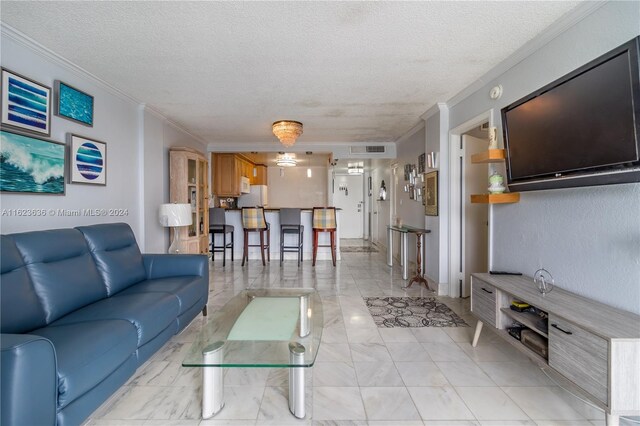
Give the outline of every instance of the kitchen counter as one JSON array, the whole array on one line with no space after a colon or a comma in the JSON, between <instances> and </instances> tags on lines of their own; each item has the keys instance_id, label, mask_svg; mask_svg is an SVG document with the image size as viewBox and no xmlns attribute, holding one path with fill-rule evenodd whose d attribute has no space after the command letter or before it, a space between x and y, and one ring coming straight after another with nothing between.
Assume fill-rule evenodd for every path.
<instances>
[{"instance_id":1,"label":"kitchen counter","mask_svg":"<svg viewBox=\"0 0 640 426\"><path fill-rule=\"evenodd\" d=\"M266 221L270 224L271 234L270 248L271 262L279 262L280 244L280 231L279 208L264 208ZM241 215L241 208L226 209L225 214L226 224L234 226L234 259L242 259L243 246L244 242ZM303 240L303 248L304 260L311 260L313 252L312 208L303 208L301 212L301 223L304 227ZM337 260L340 260L340 223L341 209L336 209L337 222L336 239L336 248ZM319 247L317 254L317 260L331 260L331 250L326 247ZM259 247L249 247L249 259L261 259ZM319 245L330 245L329 233L319 233ZM259 233L250 233L249 238L249 244L259 244ZM293 252L284 253L284 260L297 259L297 254ZM295 235L287 234L286 244L293 245L295 240ZM216 261L221 261L221 253L216 253ZM218 234L216 241L221 244L222 235Z\"/></svg>"}]
</instances>

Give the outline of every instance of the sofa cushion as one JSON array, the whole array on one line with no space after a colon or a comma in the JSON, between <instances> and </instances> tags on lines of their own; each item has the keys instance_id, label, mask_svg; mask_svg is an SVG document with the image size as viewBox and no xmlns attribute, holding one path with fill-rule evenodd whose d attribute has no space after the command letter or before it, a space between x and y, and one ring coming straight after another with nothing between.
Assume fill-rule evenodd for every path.
<instances>
[{"instance_id":1,"label":"sofa cushion","mask_svg":"<svg viewBox=\"0 0 640 426\"><path fill-rule=\"evenodd\" d=\"M44 310L36 294L21 255L12 239L2 234L0 238L0 325L2 333L23 333L46 325L46 320Z\"/></svg>"},{"instance_id":2,"label":"sofa cushion","mask_svg":"<svg viewBox=\"0 0 640 426\"><path fill-rule=\"evenodd\" d=\"M129 358L137 350L137 335L136 328L129 322L125 320L105 320L103 321L91 321L66 325L50 326L36 330L31 333L46 338L52 342L56 351L58 379L58 407L63 408L106 378Z\"/></svg>"},{"instance_id":3,"label":"sofa cushion","mask_svg":"<svg viewBox=\"0 0 640 426\"><path fill-rule=\"evenodd\" d=\"M146 280L132 286L117 295L138 294L152 292L156 292L167 293L175 295L178 299L180 307L179 316L188 310L202 298L204 281L200 276L184 276L182 277L172 277Z\"/></svg>"},{"instance_id":4,"label":"sofa cushion","mask_svg":"<svg viewBox=\"0 0 640 426\"><path fill-rule=\"evenodd\" d=\"M106 289L99 275L83 235L79 231L71 229L51 230L12 234L10 238L14 241L23 259L37 295L45 313L46 322L50 323L70 312L90 304L107 296Z\"/></svg>"},{"instance_id":5,"label":"sofa cushion","mask_svg":"<svg viewBox=\"0 0 640 426\"><path fill-rule=\"evenodd\" d=\"M179 310L179 302L176 296L166 293L140 293L142 294L118 295L102 300L80 309L51 324L55 326L72 324L90 321L120 319L130 321L136 328L138 341L136 346L140 347L152 339L172 323L176 321Z\"/></svg>"},{"instance_id":6,"label":"sofa cushion","mask_svg":"<svg viewBox=\"0 0 640 426\"><path fill-rule=\"evenodd\" d=\"M75 228L84 235L101 276L105 283L110 296L115 294L130 286L147 278L142 256L130 226L125 223L113 223L79 227Z\"/></svg>"}]
</instances>

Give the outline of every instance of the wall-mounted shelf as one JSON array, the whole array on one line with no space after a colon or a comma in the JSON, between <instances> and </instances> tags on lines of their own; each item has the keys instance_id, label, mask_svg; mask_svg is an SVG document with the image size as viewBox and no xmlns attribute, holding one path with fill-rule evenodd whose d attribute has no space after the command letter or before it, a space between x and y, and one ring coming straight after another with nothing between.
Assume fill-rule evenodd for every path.
<instances>
[{"instance_id":1,"label":"wall-mounted shelf","mask_svg":"<svg viewBox=\"0 0 640 426\"><path fill-rule=\"evenodd\" d=\"M479 153L471 155L471 163L477 164L488 163L498 163L504 161L506 157L504 149L491 149Z\"/></svg>"},{"instance_id":2,"label":"wall-mounted shelf","mask_svg":"<svg viewBox=\"0 0 640 426\"><path fill-rule=\"evenodd\" d=\"M471 194L471 203L493 204L510 203L515 203L519 202L520 198L520 193L514 192L513 193L491 194Z\"/></svg>"}]
</instances>

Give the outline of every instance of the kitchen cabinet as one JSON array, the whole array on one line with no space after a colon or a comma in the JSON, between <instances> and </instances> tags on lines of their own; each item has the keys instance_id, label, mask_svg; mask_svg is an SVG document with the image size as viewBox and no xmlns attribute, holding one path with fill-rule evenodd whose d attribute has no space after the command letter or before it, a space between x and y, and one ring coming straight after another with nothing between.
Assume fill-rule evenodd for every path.
<instances>
[{"instance_id":1,"label":"kitchen cabinet","mask_svg":"<svg viewBox=\"0 0 640 426\"><path fill-rule=\"evenodd\" d=\"M255 164L238 154L228 153L218 153L216 154L211 154L211 161L213 165L212 182L213 194L219 197L237 197L241 195L240 188L240 181L241 177L248 177L251 185L267 185L267 168L265 165Z\"/></svg>"},{"instance_id":2,"label":"kitchen cabinet","mask_svg":"<svg viewBox=\"0 0 640 426\"><path fill-rule=\"evenodd\" d=\"M214 171L212 174L212 180L213 194L219 197L236 197L240 195L240 191L241 163L235 154L212 154L212 162L214 166Z\"/></svg>"},{"instance_id":3,"label":"kitchen cabinet","mask_svg":"<svg viewBox=\"0 0 640 426\"><path fill-rule=\"evenodd\" d=\"M208 254L209 249L208 238L208 196L207 179L208 165L205 155L195 150L184 147L178 147L170 149L170 203L190 204L192 213L192 224L187 227L171 228L171 239L173 239L173 232L180 232L180 238L185 245L187 253L200 254Z\"/></svg>"}]
</instances>

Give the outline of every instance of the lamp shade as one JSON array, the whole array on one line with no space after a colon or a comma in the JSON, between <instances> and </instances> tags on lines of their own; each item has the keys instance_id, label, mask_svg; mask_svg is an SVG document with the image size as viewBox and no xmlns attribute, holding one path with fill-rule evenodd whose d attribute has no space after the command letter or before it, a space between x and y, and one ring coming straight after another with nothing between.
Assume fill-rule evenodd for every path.
<instances>
[{"instance_id":1,"label":"lamp shade","mask_svg":"<svg viewBox=\"0 0 640 426\"><path fill-rule=\"evenodd\" d=\"M192 224L191 204L179 204L175 203L173 204L162 204L159 209L159 220L161 225L165 227L172 227L187 226Z\"/></svg>"}]
</instances>

